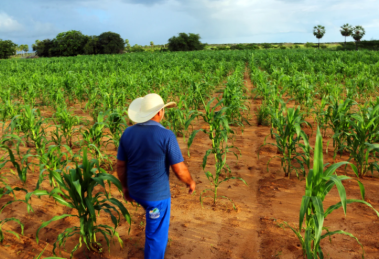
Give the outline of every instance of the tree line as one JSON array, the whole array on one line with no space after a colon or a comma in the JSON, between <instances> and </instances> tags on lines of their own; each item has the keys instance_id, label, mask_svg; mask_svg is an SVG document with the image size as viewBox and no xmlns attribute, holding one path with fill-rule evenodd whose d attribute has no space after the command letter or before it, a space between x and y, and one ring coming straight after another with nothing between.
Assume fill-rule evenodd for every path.
<instances>
[{"instance_id":1,"label":"tree line","mask_svg":"<svg viewBox=\"0 0 379 259\"><path fill-rule=\"evenodd\" d=\"M124 46L124 41L119 34L112 32L105 32L97 36L90 36L82 34L80 31L73 30L65 32L60 33L53 39L37 40L32 46L37 55L41 57L73 56L87 54L85 55L100 54L113 54L122 53Z\"/></svg>"}]
</instances>

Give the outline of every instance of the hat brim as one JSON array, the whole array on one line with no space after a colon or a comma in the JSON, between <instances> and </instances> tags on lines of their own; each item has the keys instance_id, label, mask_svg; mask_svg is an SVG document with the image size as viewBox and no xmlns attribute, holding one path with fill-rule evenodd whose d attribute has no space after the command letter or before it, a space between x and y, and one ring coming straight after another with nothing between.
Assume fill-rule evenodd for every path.
<instances>
[{"instance_id":1,"label":"hat brim","mask_svg":"<svg viewBox=\"0 0 379 259\"><path fill-rule=\"evenodd\" d=\"M144 97L140 97L132 101L132 102L129 107L128 111L128 115L129 119L136 123L142 123L147 121L153 118L161 109L166 108L172 108L177 106L178 105L174 102L170 102L157 107L152 111L148 113L142 113L140 110L142 104L143 98Z\"/></svg>"}]
</instances>

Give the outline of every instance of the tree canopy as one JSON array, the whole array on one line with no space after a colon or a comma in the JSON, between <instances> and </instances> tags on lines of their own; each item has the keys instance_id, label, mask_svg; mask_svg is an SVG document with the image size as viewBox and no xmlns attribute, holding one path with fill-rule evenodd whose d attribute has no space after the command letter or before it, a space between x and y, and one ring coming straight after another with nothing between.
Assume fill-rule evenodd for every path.
<instances>
[{"instance_id":1,"label":"tree canopy","mask_svg":"<svg viewBox=\"0 0 379 259\"><path fill-rule=\"evenodd\" d=\"M10 40L1 40L0 38L0 59L6 59L10 57L11 56L16 54L16 49L17 45Z\"/></svg>"},{"instance_id":2,"label":"tree canopy","mask_svg":"<svg viewBox=\"0 0 379 259\"><path fill-rule=\"evenodd\" d=\"M124 41L119 34L112 32L103 32L98 38L99 47L101 55L102 54L116 54L122 52L124 49L125 43Z\"/></svg>"},{"instance_id":3,"label":"tree canopy","mask_svg":"<svg viewBox=\"0 0 379 259\"><path fill-rule=\"evenodd\" d=\"M105 32L98 36L88 36L83 34L79 31L72 30L65 32L59 33L56 38L53 39L38 40L32 46L37 55L43 57L68 56L74 56L84 54L90 55L93 54L116 54L122 52L124 49L124 41L119 34L111 32Z\"/></svg>"},{"instance_id":4,"label":"tree canopy","mask_svg":"<svg viewBox=\"0 0 379 259\"><path fill-rule=\"evenodd\" d=\"M84 35L79 31L71 30L72 31L63 32L58 34L55 39L56 50L60 53L60 56L75 56L84 52L83 49L88 40L88 37Z\"/></svg>"},{"instance_id":5,"label":"tree canopy","mask_svg":"<svg viewBox=\"0 0 379 259\"><path fill-rule=\"evenodd\" d=\"M318 25L314 27L313 32L314 36L316 36L316 38L317 38L319 42L318 43L318 49L320 46L320 39L324 36L325 32L325 27L321 25Z\"/></svg>"},{"instance_id":6,"label":"tree canopy","mask_svg":"<svg viewBox=\"0 0 379 259\"><path fill-rule=\"evenodd\" d=\"M174 36L168 40L169 44L168 45L168 49L171 51L186 51L203 50L205 46L205 44L200 43L200 35L198 34L188 33L190 34L183 33L179 33L179 35L178 36Z\"/></svg>"}]
</instances>

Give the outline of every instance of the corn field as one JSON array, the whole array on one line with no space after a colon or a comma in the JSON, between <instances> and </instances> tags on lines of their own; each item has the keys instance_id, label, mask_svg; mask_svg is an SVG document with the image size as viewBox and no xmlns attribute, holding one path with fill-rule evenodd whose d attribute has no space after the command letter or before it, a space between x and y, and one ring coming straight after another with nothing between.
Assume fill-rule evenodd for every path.
<instances>
[{"instance_id":1,"label":"corn field","mask_svg":"<svg viewBox=\"0 0 379 259\"><path fill-rule=\"evenodd\" d=\"M22 239L25 223L15 217L1 216L4 209L20 203L32 217L35 209L33 202L36 198L50 200L65 213L58 213L48 220L40 223L34 237L37 244L43 239L51 223L73 219L76 223L56 234L51 242L53 256L62 256L62 251L68 252L70 259L82 254L101 253L112 258L110 247L116 241L121 249L125 249L125 242L117 229L126 224L128 233L134 229L132 212L134 205L116 197L122 193L121 184L115 176L115 154L123 131L134 123L128 119L127 109L132 100L152 92L157 93L166 101L176 101L177 108L166 110L163 126L173 131L186 148L182 152L192 159L195 143L203 136L209 145L198 163L208 182L203 184L198 191L201 211L217 204L232 204L234 211L244 201L229 198L226 185L242 183L237 189L249 188L249 183L231 164L231 159L238 161L245 156L260 157L274 147L275 151L265 163L264 172L273 171L272 162L279 161L282 179L297 178L306 182L306 193L301 202L299 226L294 227L286 223L300 241L304 258L325 258L319 241L334 234L343 234L354 238L360 246L364 246L354 234L339 230L330 230L323 225L327 215L341 206L346 215L346 205L353 202L365 205L378 217L377 208L365 200L365 190L360 178L379 177L379 99L378 95L379 75L379 54L375 52L340 52L305 50L237 50L233 51L206 51L175 53L140 53L121 55L105 55L22 60L0 60L0 112L1 128L0 153L0 242L13 238ZM256 143L258 152L241 152L243 146L239 139L252 127L265 127L269 132L262 143ZM342 182L350 179L357 181L361 194L361 199L348 199ZM341 201L324 211L323 200L335 184ZM324 163L322 154L332 154L335 163L331 165ZM252 89L246 87L245 80L251 80ZM260 103L255 110L250 109L253 103ZM42 258L40 253L36 251L33 257ZM74 243L66 248L66 239ZM100 215L106 215L107 221L100 220ZM207 197L212 199L211 204L205 202Z\"/></svg>"}]
</instances>

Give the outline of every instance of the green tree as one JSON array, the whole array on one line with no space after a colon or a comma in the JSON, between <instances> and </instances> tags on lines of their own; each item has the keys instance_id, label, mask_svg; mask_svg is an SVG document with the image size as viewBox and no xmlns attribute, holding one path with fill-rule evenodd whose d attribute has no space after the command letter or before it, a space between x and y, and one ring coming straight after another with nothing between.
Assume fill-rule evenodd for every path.
<instances>
[{"instance_id":1,"label":"green tree","mask_svg":"<svg viewBox=\"0 0 379 259\"><path fill-rule=\"evenodd\" d=\"M9 40L1 40L0 38L0 59L6 59L10 57L11 56L16 54L16 49L17 45L11 41Z\"/></svg>"},{"instance_id":2,"label":"green tree","mask_svg":"<svg viewBox=\"0 0 379 259\"><path fill-rule=\"evenodd\" d=\"M119 34L112 32L105 32L100 35L98 39L99 43L99 53L102 54L116 54L122 52L124 49L125 43L123 39L121 38Z\"/></svg>"},{"instance_id":3,"label":"green tree","mask_svg":"<svg viewBox=\"0 0 379 259\"><path fill-rule=\"evenodd\" d=\"M125 40L126 49L129 53L131 49L131 46L128 39L125 39Z\"/></svg>"},{"instance_id":4,"label":"green tree","mask_svg":"<svg viewBox=\"0 0 379 259\"><path fill-rule=\"evenodd\" d=\"M324 36L325 32L325 27L321 25L319 25L314 27L313 31L314 37L315 35L318 40L318 48L320 48L320 39Z\"/></svg>"},{"instance_id":5,"label":"green tree","mask_svg":"<svg viewBox=\"0 0 379 259\"><path fill-rule=\"evenodd\" d=\"M154 42L152 41L150 41L150 45L152 49L154 46Z\"/></svg>"},{"instance_id":6,"label":"green tree","mask_svg":"<svg viewBox=\"0 0 379 259\"><path fill-rule=\"evenodd\" d=\"M344 47L346 51L346 37L347 37L351 36L353 32L353 28L352 26L348 24L343 24L345 25L341 26L341 31L340 29L341 35L345 37L345 42Z\"/></svg>"},{"instance_id":7,"label":"green tree","mask_svg":"<svg viewBox=\"0 0 379 259\"><path fill-rule=\"evenodd\" d=\"M27 44L23 44L25 45L22 45L22 51L27 52L29 51L29 46Z\"/></svg>"},{"instance_id":8,"label":"green tree","mask_svg":"<svg viewBox=\"0 0 379 259\"><path fill-rule=\"evenodd\" d=\"M70 30L72 31L63 32L58 34L55 41L57 45L56 44L57 49L60 53L61 56L75 56L79 54L83 54L84 52L83 50L85 45L87 42L87 36L83 35L80 31Z\"/></svg>"},{"instance_id":9,"label":"green tree","mask_svg":"<svg viewBox=\"0 0 379 259\"><path fill-rule=\"evenodd\" d=\"M365 34L365 30L362 26L358 25L353 28L352 36L356 42L356 50L358 50L358 44Z\"/></svg>"},{"instance_id":10,"label":"green tree","mask_svg":"<svg viewBox=\"0 0 379 259\"><path fill-rule=\"evenodd\" d=\"M179 33L179 35L178 36L174 36L167 41L169 41L168 48L171 51L184 51L203 50L205 46L205 44L200 43L200 35L198 34L188 33L190 34L183 33Z\"/></svg>"},{"instance_id":11,"label":"green tree","mask_svg":"<svg viewBox=\"0 0 379 259\"><path fill-rule=\"evenodd\" d=\"M32 49L35 53L36 52L38 43L41 41L37 39L33 45L32 43Z\"/></svg>"},{"instance_id":12,"label":"green tree","mask_svg":"<svg viewBox=\"0 0 379 259\"><path fill-rule=\"evenodd\" d=\"M54 46L54 41L49 39L47 39L40 41L36 42L35 46L33 48L37 55L41 57L49 57L53 54L52 51L52 50Z\"/></svg>"},{"instance_id":13,"label":"green tree","mask_svg":"<svg viewBox=\"0 0 379 259\"><path fill-rule=\"evenodd\" d=\"M87 38L87 42L83 49L84 53L88 55L97 54L98 54L99 45L99 41L98 36L88 36Z\"/></svg>"}]
</instances>

